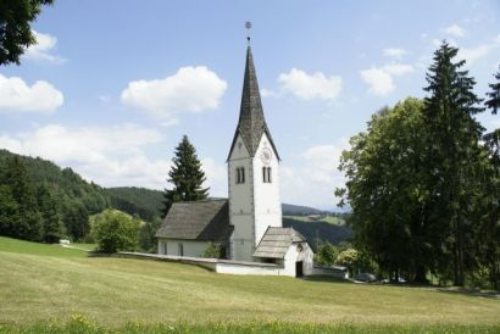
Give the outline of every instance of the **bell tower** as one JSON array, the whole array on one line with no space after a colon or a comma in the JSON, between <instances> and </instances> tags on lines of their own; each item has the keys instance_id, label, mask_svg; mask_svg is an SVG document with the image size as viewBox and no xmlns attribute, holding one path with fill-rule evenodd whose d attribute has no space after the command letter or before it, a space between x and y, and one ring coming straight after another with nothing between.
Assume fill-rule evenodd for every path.
<instances>
[{"instance_id":1,"label":"bell tower","mask_svg":"<svg viewBox=\"0 0 500 334\"><path fill-rule=\"evenodd\" d=\"M256 247L269 226L282 227L282 216L279 192L279 164L280 158L265 120L250 43L247 48L242 96L238 123L227 160L228 166L229 206L230 223L234 228L231 238L231 258L235 260L252 261L252 257Z\"/></svg>"}]
</instances>

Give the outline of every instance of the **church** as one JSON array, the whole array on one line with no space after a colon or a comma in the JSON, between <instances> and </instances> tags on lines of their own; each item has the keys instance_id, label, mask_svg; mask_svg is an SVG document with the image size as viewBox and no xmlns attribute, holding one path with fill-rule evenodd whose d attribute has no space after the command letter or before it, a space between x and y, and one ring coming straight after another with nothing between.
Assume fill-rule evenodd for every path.
<instances>
[{"instance_id":1,"label":"church","mask_svg":"<svg viewBox=\"0 0 500 334\"><path fill-rule=\"evenodd\" d=\"M279 184L279 169L280 157L265 118L251 48L249 44L246 53L246 61L239 119L226 162L228 167L228 199L221 199L174 203L169 211L156 235L158 242L158 254L163 255L190 258L200 258L211 244L217 244L222 251L220 265L232 266L230 273L250 273L273 272L279 275L298 276L309 275L313 270L313 253L310 246L302 235L292 228L283 228Z\"/></svg>"}]
</instances>

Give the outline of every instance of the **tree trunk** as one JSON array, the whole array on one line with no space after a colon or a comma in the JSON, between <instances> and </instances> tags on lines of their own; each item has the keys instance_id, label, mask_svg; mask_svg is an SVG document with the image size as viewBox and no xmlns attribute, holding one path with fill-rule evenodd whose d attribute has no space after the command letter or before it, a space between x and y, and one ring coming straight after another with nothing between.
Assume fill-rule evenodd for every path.
<instances>
[{"instance_id":1,"label":"tree trunk","mask_svg":"<svg viewBox=\"0 0 500 334\"><path fill-rule=\"evenodd\" d=\"M415 274L414 281L416 283L424 284L428 284L429 282L426 277L426 268L422 265L417 265Z\"/></svg>"}]
</instances>

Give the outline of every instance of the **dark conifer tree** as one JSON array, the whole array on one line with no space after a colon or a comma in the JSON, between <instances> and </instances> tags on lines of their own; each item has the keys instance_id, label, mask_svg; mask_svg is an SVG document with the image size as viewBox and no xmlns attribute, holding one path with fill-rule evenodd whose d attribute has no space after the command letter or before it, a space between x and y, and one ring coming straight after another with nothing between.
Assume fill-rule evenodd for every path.
<instances>
[{"instance_id":1,"label":"dark conifer tree","mask_svg":"<svg viewBox=\"0 0 500 334\"><path fill-rule=\"evenodd\" d=\"M500 129L498 128L484 135L483 139L489 150L490 160L491 164L490 168L485 168L485 195L484 202L487 206L484 212L487 213L482 225L480 237L481 237L480 249L482 250L482 260L489 273L489 279L492 287L495 289L500 289L500 205L499 201L500 195ZM487 100L485 104L492 114L496 115L500 106L500 70L495 76L496 82L489 85L491 91L487 93Z\"/></svg>"},{"instance_id":2,"label":"dark conifer tree","mask_svg":"<svg viewBox=\"0 0 500 334\"><path fill-rule=\"evenodd\" d=\"M43 229L41 216L39 213L33 186L32 182L28 175L22 159L15 155L7 164L7 170L5 174L6 183L10 188L11 194L17 205L17 212L12 218L15 223L11 236L29 240L38 241L42 240L42 233Z\"/></svg>"},{"instance_id":3,"label":"dark conifer tree","mask_svg":"<svg viewBox=\"0 0 500 334\"><path fill-rule=\"evenodd\" d=\"M82 240L90 232L89 221L89 213L85 206L80 202L76 201L72 201L66 204L69 206L65 209L64 218L63 216L65 226L68 234L75 240Z\"/></svg>"},{"instance_id":4,"label":"dark conifer tree","mask_svg":"<svg viewBox=\"0 0 500 334\"><path fill-rule=\"evenodd\" d=\"M50 190L44 183L43 185L39 186L37 190L37 198L38 208L42 217L43 223L43 241L50 243L57 243L61 238L63 234L63 225L58 211L57 204Z\"/></svg>"},{"instance_id":5,"label":"dark conifer tree","mask_svg":"<svg viewBox=\"0 0 500 334\"><path fill-rule=\"evenodd\" d=\"M424 89L430 94L425 100L424 118L429 127L429 134L427 168L430 174L428 187L432 200L432 211L430 215L436 237L443 242L442 247L435 247L438 269L443 273L450 273L456 285L464 286L465 274L474 264L474 231L476 227L473 223L472 216L475 209L473 196L476 192L481 193L477 179L481 156L481 151L479 143L483 129L473 116L485 110L478 106L481 101L473 92L475 82L473 78L468 76L468 71L462 70L465 60L455 61L458 49L444 42L434 55L434 61L427 74L428 86ZM450 268L450 256L454 265Z\"/></svg>"},{"instance_id":6,"label":"dark conifer tree","mask_svg":"<svg viewBox=\"0 0 500 334\"><path fill-rule=\"evenodd\" d=\"M484 139L489 148L491 152L494 165L498 168L500 168L500 128L496 128L492 132L485 134ZM487 100L485 104L489 110L490 109L492 114L496 115L500 106L500 71L494 76L497 82L490 84L491 91L487 93Z\"/></svg>"},{"instance_id":7,"label":"dark conifer tree","mask_svg":"<svg viewBox=\"0 0 500 334\"><path fill-rule=\"evenodd\" d=\"M164 208L162 213L163 217L167 214L173 202L186 201L193 201L206 199L208 195L208 188L203 188L203 184L206 179L205 175L201 167L201 163L198 158L196 152L195 147L189 142L188 137L184 135L181 142L175 149L175 155L173 159L173 165L168 174L168 182L174 186L170 189L165 189L164 196Z\"/></svg>"}]
</instances>

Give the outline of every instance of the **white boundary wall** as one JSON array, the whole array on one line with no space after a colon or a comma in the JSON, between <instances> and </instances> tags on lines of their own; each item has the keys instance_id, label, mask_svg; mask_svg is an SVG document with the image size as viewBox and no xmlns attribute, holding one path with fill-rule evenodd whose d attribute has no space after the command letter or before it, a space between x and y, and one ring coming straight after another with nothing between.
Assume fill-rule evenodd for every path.
<instances>
[{"instance_id":1,"label":"white boundary wall","mask_svg":"<svg viewBox=\"0 0 500 334\"><path fill-rule=\"evenodd\" d=\"M309 247L301 252L299 256L295 255L298 251L295 245L288 250L283 266L279 264L228 260L207 258L180 256L151 254L147 253L129 252L119 252L118 255L135 258L150 259L163 261L184 263L199 266L221 274L246 275L271 276L282 276L295 277L295 259L298 261L304 261L303 268L303 272L304 276L314 275L336 277L336 278L347 279L348 275L347 271L337 270L333 268L314 267L311 262L307 261L308 255L307 253L312 251Z\"/></svg>"},{"instance_id":2,"label":"white boundary wall","mask_svg":"<svg viewBox=\"0 0 500 334\"><path fill-rule=\"evenodd\" d=\"M226 260L209 258L190 257L186 257L167 255L162 255L145 253L129 252L118 252L119 255L136 258L146 258L172 262L177 262L195 265L206 268L218 273L240 275L257 275L280 276L296 276L294 271L292 275L289 271L285 271L284 267L276 264L268 263L251 262Z\"/></svg>"}]
</instances>

